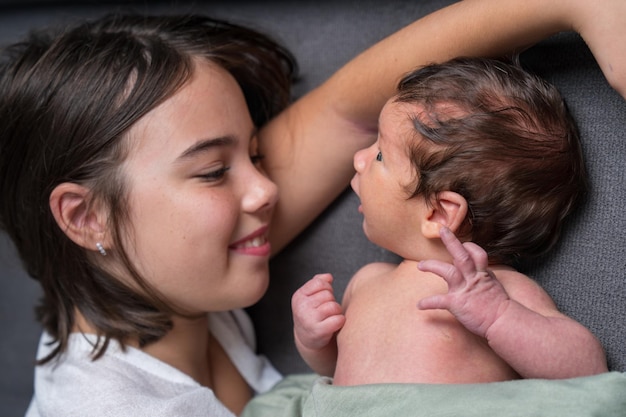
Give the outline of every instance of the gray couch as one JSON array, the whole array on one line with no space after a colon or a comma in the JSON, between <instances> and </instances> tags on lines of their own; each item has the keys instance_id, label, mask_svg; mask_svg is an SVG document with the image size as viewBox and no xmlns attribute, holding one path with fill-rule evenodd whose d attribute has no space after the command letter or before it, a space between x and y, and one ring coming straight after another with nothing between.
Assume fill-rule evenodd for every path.
<instances>
[{"instance_id":1,"label":"gray couch","mask_svg":"<svg viewBox=\"0 0 626 417\"><path fill-rule=\"evenodd\" d=\"M559 34L523 53L522 60L528 67L554 83L560 88L579 123L591 178L592 194L571 221L560 245L547 257L521 267L524 271L536 278L553 297L562 310L587 326L600 338L606 349L611 370L626 371L626 212L622 206L626 193L623 177L626 172L626 103L606 82L584 42L575 34ZM22 0L18 1L0 0L0 43L16 40L30 28L49 23L63 22L119 9L147 12L204 12L246 23L269 32L295 52L301 68L301 80L295 88L298 95L318 84L357 52L414 19L452 2L448 0L426 0L266 1L143 1L139 2ZM363 235L355 196L348 190L303 234L271 262L272 282L267 296L250 310L257 328L259 347L283 373L308 371L293 347L290 313L290 295L302 282L318 272L333 272L339 296L351 275L364 263L380 260L396 261L396 257L368 242ZM11 245L4 235L0 234L0 327L4 333L0 340L0 416L22 416L32 393L32 373L35 350L40 329L34 320L33 307L39 294L37 284L25 275Z\"/></svg>"}]
</instances>

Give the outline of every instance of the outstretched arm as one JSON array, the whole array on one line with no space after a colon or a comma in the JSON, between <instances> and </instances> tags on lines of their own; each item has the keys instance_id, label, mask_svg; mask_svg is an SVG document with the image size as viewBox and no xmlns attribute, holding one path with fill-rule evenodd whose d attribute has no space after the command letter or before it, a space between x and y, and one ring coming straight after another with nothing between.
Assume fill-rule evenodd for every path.
<instances>
[{"instance_id":1,"label":"outstretched arm","mask_svg":"<svg viewBox=\"0 0 626 417\"><path fill-rule=\"evenodd\" d=\"M333 376L337 358L336 333L342 328L345 321L342 308L336 300L332 289L332 276L328 274L320 274L315 276L295 292L292 298L292 308L294 324L294 336L297 349L307 364L319 375Z\"/></svg>"},{"instance_id":2,"label":"outstretched arm","mask_svg":"<svg viewBox=\"0 0 626 417\"><path fill-rule=\"evenodd\" d=\"M263 162L267 174L279 185L281 197L276 209L270 237L275 253L306 227L347 185L353 173L352 158L356 151L369 145L375 140L379 113L386 100L394 94L397 82L406 73L416 67L462 55L494 56L522 49L560 31L577 30L587 41L612 85L626 95L626 54L622 54L626 40L626 3L622 0L607 0L595 2L584 0L462 0L422 18L373 46L348 63L323 84L302 98L263 128L259 133L261 150L266 157Z\"/></svg>"},{"instance_id":3,"label":"outstretched arm","mask_svg":"<svg viewBox=\"0 0 626 417\"><path fill-rule=\"evenodd\" d=\"M556 379L596 374L608 371L603 349L596 338L585 327L559 312L550 297L536 284L520 273L512 277L508 292L487 267L487 253L472 242L461 243L450 230L444 228L441 232L441 238L453 258L453 264L431 260L419 263L419 269L440 275L448 284L449 289L447 294L432 296L419 301L418 307L422 309L447 309L470 331L486 339L493 350L506 361L524 378L541 378Z\"/></svg>"}]
</instances>

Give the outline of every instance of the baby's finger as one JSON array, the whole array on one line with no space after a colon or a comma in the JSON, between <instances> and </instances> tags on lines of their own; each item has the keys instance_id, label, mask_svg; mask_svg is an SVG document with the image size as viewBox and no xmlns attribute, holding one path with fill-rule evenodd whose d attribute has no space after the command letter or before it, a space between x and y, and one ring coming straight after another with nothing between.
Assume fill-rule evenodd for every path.
<instances>
[{"instance_id":1,"label":"baby's finger","mask_svg":"<svg viewBox=\"0 0 626 417\"><path fill-rule=\"evenodd\" d=\"M487 270L488 264L488 256L485 250L478 245L472 242L466 242L462 244L466 250L474 263L475 270L483 272Z\"/></svg>"},{"instance_id":2,"label":"baby's finger","mask_svg":"<svg viewBox=\"0 0 626 417\"><path fill-rule=\"evenodd\" d=\"M338 331L342 328L345 323L345 315L334 315L327 318L320 323L323 329L327 333L334 333Z\"/></svg>"},{"instance_id":3,"label":"baby's finger","mask_svg":"<svg viewBox=\"0 0 626 417\"><path fill-rule=\"evenodd\" d=\"M418 267L421 271L434 273L444 279L450 289L455 288L464 283L464 278L456 267L446 262L435 260L426 260L419 262Z\"/></svg>"},{"instance_id":4,"label":"baby's finger","mask_svg":"<svg viewBox=\"0 0 626 417\"><path fill-rule=\"evenodd\" d=\"M434 295L422 299L418 301L417 306L420 310L439 309L449 309L450 305L448 298L444 295Z\"/></svg>"},{"instance_id":5,"label":"baby's finger","mask_svg":"<svg viewBox=\"0 0 626 417\"><path fill-rule=\"evenodd\" d=\"M300 289L301 293L308 296L324 290L328 290L332 291L332 284L333 278L331 274L317 274L303 285Z\"/></svg>"},{"instance_id":6,"label":"baby's finger","mask_svg":"<svg viewBox=\"0 0 626 417\"><path fill-rule=\"evenodd\" d=\"M444 227L440 230L440 234L442 241L453 258L454 265L455 265L463 276L472 276L476 271L476 266L474 260L466 248L448 228Z\"/></svg>"},{"instance_id":7,"label":"baby's finger","mask_svg":"<svg viewBox=\"0 0 626 417\"><path fill-rule=\"evenodd\" d=\"M343 315L343 310L340 304L333 299L322 303L317 306L316 310L321 317L329 317L337 315Z\"/></svg>"}]
</instances>

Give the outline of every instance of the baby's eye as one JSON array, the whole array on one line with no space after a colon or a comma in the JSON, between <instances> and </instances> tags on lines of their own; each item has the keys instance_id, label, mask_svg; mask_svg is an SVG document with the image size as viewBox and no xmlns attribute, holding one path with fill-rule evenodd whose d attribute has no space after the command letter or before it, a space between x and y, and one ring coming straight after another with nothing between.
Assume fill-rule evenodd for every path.
<instances>
[{"instance_id":1,"label":"baby's eye","mask_svg":"<svg viewBox=\"0 0 626 417\"><path fill-rule=\"evenodd\" d=\"M251 154L250 157L251 162L255 165L258 165L265 157L266 156L258 153L256 154Z\"/></svg>"},{"instance_id":2,"label":"baby's eye","mask_svg":"<svg viewBox=\"0 0 626 417\"><path fill-rule=\"evenodd\" d=\"M251 138L249 145L249 153L251 162L255 165L257 165L263 160L265 156L264 155L260 153L259 148L258 138L255 133Z\"/></svg>"},{"instance_id":3,"label":"baby's eye","mask_svg":"<svg viewBox=\"0 0 626 417\"><path fill-rule=\"evenodd\" d=\"M226 172L231 168L228 166L226 166L204 174L199 175L198 178L208 182L216 182L224 178L226 174Z\"/></svg>"},{"instance_id":4,"label":"baby's eye","mask_svg":"<svg viewBox=\"0 0 626 417\"><path fill-rule=\"evenodd\" d=\"M378 161L382 161L383 157L382 159L382 153L380 150L376 156L376 160Z\"/></svg>"}]
</instances>

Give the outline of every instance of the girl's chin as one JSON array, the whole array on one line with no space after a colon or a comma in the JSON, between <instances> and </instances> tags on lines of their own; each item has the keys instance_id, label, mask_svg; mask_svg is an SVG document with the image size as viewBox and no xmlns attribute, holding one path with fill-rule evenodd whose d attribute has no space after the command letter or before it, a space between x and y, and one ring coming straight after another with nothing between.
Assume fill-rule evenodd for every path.
<instances>
[{"instance_id":1,"label":"girl's chin","mask_svg":"<svg viewBox=\"0 0 626 417\"><path fill-rule=\"evenodd\" d=\"M251 285L248 289L250 292L243 302L242 308L246 308L251 306L257 303L264 296L267 291L269 284L269 280L267 277L264 281L263 285L255 286L257 287L253 289Z\"/></svg>"}]
</instances>

